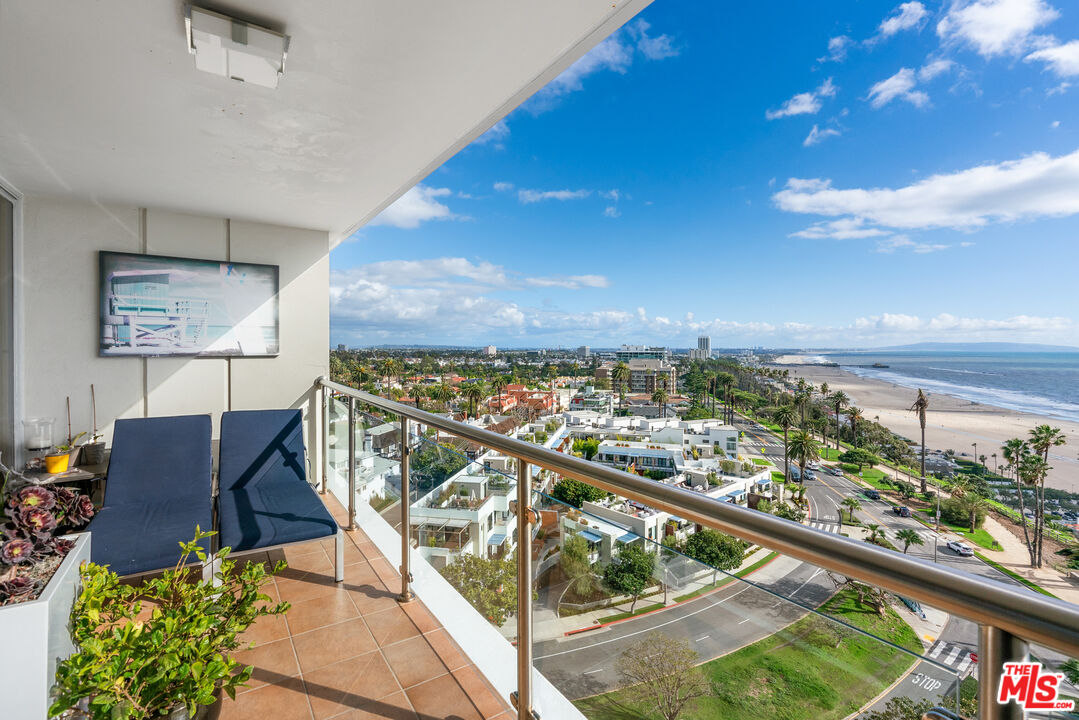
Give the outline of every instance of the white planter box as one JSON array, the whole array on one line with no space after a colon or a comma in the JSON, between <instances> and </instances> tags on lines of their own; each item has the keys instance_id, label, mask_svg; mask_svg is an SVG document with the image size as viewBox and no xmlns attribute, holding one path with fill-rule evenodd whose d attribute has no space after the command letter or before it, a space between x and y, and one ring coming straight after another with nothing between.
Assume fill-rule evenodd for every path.
<instances>
[{"instance_id":1,"label":"white planter box","mask_svg":"<svg viewBox=\"0 0 1079 720\"><path fill-rule=\"evenodd\" d=\"M57 663L74 652L69 630L70 615L79 586L79 566L90 559L90 533L71 536L75 544L39 598L29 602L0 607L0 647L5 648L0 655L0 696L3 700L2 715L7 718L46 720Z\"/></svg>"}]
</instances>

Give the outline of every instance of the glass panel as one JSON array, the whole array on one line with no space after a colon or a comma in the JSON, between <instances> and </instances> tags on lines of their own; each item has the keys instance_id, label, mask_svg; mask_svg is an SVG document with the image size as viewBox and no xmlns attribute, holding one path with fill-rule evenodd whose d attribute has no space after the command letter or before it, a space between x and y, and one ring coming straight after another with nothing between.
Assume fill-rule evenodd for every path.
<instances>
[{"instance_id":1,"label":"glass panel","mask_svg":"<svg viewBox=\"0 0 1079 720\"><path fill-rule=\"evenodd\" d=\"M17 467L15 444L14 328L14 292L13 253L14 205L0 192L0 457L8 466Z\"/></svg>"},{"instance_id":2,"label":"glass panel","mask_svg":"<svg viewBox=\"0 0 1079 720\"><path fill-rule=\"evenodd\" d=\"M541 519L532 545L537 596L534 612L534 666L590 718L605 719L658 716L652 703L661 702L664 677L679 677L694 697L679 718L842 718L866 708L882 709L888 704L941 704L954 708L961 677L974 669L969 661L960 669L962 646L946 644L933 659L921 657L940 643L923 643L923 636L939 631L929 611L925 620L893 596L864 585L853 586L819 568L700 528L681 519L596 491L579 509L538 491L534 497ZM726 571L692 558L689 554L712 559Z\"/></svg>"}]
</instances>

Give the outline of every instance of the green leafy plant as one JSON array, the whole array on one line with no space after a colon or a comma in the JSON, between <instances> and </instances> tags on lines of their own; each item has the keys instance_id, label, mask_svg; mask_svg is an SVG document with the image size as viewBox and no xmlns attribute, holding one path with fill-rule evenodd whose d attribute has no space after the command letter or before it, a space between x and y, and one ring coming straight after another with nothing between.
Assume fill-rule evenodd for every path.
<instances>
[{"instance_id":1,"label":"green leafy plant","mask_svg":"<svg viewBox=\"0 0 1079 720\"><path fill-rule=\"evenodd\" d=\"M49 716L73 710L74 716L99 720L132 720L161 716L182 705L192 717L199 705L213 705L220 690L234 698L236 690L248 682L253 668L242 666L228 654L242 645L238 636L260 617L284 613L290 607L288 602L275 603L258 589L286 565L280 561L270 573L262 563L248 563L238 571L226 547L213 556L221 563L216 584L198 578L200 569L185 567L193 553L203 563L209 558L198 542L214 534L197 529L193 541L180 543L181 554L175 567L137 586L121 584L119 576L102 566L90 563L82 568L82 588L71 615L72 640L81 651L58 664L55 700Z\"/></svg>"}]
</instances>

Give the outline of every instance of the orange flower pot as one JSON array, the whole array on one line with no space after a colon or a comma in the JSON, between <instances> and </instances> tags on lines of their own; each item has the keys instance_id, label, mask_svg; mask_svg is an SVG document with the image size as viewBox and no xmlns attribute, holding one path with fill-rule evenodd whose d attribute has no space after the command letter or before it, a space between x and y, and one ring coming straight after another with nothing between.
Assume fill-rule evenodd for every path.
<instances>
[{"instance_id":1,"label":"orange flower pot","mask_svg":"<svg viewBox=\"0 0 1079 720\"><path fill-rule=\"evenodd\" d=\"M64 473L68 470L70 456L69 452L57 455L46 455L44 459L45 463L46 472L50 474Z\"/></svg>"}]
</instances>

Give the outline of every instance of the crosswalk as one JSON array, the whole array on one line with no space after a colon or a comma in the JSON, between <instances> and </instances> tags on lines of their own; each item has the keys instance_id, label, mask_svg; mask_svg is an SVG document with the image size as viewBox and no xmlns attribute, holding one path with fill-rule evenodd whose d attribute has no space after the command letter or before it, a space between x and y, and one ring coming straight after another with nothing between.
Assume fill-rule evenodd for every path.
<instances>
[{"instance_id":1,"label":"crosswalk","mask_svg":"<svg viewBox=\"0 0 1079 720\"><path fill-rule=\"evenodd\" d=\"M944 641L938 641L925 656L930 659L952 668L958 673L963 674L972 664L971 653L967 648Z\"/></svg>"},{"instance_id":2,"label":"crosswalk","mask_svg":"<svg viewBox=\"0 0 1079 720\"><path fill-rule=\"evenodd\" d=\"M810 519L808 525L816 529L837 534L841 532L840 526L833 521L816 520ZM927 529L915 529L915 531L923 540L927 545L932 543L934 538L934 531ZM898 528L886 528L885 533L889 540L901 546L903 542L897 537Z\"/></svg>"},{"instance_id":3,"label":"crosswalk","mask_svg":"<svg viewBox=\"0 0 1079 720\"><path fill-rule=\"evenodd\" d=\"M809 526L819 530L838 534L840 532L840 528L838 524L819 521L810 521Z\"/></svg>"}]
</instances>

